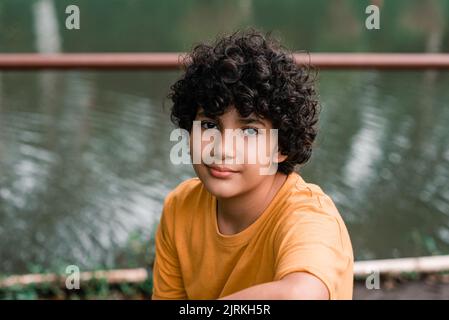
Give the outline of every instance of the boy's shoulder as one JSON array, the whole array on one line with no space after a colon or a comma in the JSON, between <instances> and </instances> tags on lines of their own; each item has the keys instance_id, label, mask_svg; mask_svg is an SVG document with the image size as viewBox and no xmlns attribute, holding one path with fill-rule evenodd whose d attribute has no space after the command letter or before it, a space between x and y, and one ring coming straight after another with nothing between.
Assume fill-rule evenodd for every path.
<instances>
[{"instance_id":1,"label":"boy's shoulder","mask_svg":"<svg viewBox=\"0 0 449 320\"><path fill-rule=\"evenodd\" d=\"M324 239L330 239L336 243L340 243L341 246L350 259L353 259L352 247L348 231L345 223L336 205L330 196L318 185L304 181L302 177L298 175L298 178L289 190L289 194L282 209L282 216L279 224L278 235L281 239L283 235L291 234L291 229L297 230L299 234L313 236L311 239L316 236L320 238L322 242Z\"/></svg>"},{"instance_id":2,"label":"boy's shoulder","mask_svg":"<svg viewBox=\"0 0 449 320\"><path fill-rule=\"evenodd\" d=\"M280 208L282 212L280 218L283 223L282 224L286 229L295 224L301 224L313 222L316 225L326 225L344 233L345 233L346 227L342 217L332 198L318 185L306 182L300 175L297 175L297 179L291 186L288 191L288 195Z\"/></svg>"},{"instance_id":3,"label":"boy's shoulder","mask_svg":"<svg viewBox=\"0 0 449 320\"><path fill-rule=\"evenodd\" d=\"M289 189L290 194L287 201L292 205L295 205L300 207L305 206L310 206L318 208L329 207L333 207L336 211L336 208L331 198L324 192L320 186L315 184L306 182L300 175L296 175L297 177L296 181L290 190Z\"/></svg>"},{"instance_id":4,"label":"boy's shoulder","mask_svg":"<svg viewBox=\"0 0 449 320\"><path fill-rule=\"evenodd\" d=\"M171 191L169 193L166 198L166 203L171 205L176 204L178 205L188 200L193 196L198 196L202 189L202 184L201 180L197 177L193 177L182 182Z\"/></svg>"}]
</instances>

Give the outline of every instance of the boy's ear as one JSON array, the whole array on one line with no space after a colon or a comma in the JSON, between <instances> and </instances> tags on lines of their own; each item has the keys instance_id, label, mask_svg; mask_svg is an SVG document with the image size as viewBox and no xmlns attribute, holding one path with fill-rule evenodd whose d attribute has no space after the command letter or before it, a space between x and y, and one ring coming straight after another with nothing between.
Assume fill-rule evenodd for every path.
<instances>
[{"instance_id":1,"label":"boy's ear","mask_svg":"<svg viewBox=\"0 0 449 320\"><path fill-rule=\"evenodd\" d=\"M274 159L275 162L277 163L281 163L286 160L288 156L286 155L281 154L281 153L282 152L278 151Z\"/></svg>"}]
</instances>

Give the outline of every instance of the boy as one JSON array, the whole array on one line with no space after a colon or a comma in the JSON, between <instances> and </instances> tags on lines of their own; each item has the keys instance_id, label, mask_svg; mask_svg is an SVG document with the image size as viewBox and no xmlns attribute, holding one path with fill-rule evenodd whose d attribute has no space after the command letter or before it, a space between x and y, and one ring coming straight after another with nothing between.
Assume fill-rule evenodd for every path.
<instances>
[{"instance_id":1,"label":"boy","mask_svg":"<svg viewBox=\"0 0 449 320\"><path fill-rule=\"evenodd\" d=\"M190 134L190 150L194 168L198 177L183 182L167 196L156 236L156 254L153 272L153 299L351 299L353 283L353 255L350 239L345 225L332 201L318 186L306 183L294 169L309 160L317 131L319 107L310 70L296 65L292 57L273 39L253 29L219 38L213 45L198 44L187 57L183 76L171 88L170 96L173 102L171 118L176 125L190 133L199 127L202 134L212 131L216 148L206 150L205 140ZM248 157L256 151L254 142L262 137L277 137L276 148L267 147L276 170L268 174L261 174L264 165L259 158L249 164ZM226 129L237 133L244 143L236 146L226 134ZM248 152L239 161L235 161L244 150ZM263 142L256 147L264 149L267 145ZM200 146L200 150L194 150L195 145Z\"/></svg>"}]
</instances>

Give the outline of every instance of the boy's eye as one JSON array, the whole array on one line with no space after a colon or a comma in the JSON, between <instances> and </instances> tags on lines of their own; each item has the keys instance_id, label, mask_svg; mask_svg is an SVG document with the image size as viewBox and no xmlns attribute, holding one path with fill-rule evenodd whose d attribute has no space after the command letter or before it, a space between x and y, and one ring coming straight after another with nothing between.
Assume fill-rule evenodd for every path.
<instances>
[{"instance_id":1,"label":"boy's eye","mask_svg":"<svg viewBox=\"0 0 449 320\"><path fill-rule=\"evenodd\" d=\"M242 130L244 135L247 136L254 136L258 135L259 132L257 128L245 128Z\"/></svg>"},{"instance_id":2,"label":"boy's eye","mask_svg":"<svg viewBox=\"0 0 449 320\"><path fill-rule=\"evenodd\" d=\"M204 129L217 129L217 125L213 122L211 121L202 120L204 121L201 121L201 127Z\"/></svg>"}]
</instances>

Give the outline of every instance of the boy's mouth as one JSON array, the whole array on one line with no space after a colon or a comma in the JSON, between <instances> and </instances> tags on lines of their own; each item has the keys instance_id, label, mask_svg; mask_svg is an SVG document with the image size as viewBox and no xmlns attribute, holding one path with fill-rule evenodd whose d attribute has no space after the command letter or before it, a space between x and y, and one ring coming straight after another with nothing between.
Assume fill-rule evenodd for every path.
<instances>
[{"instance_id":1,"label":"boy's mouth","mask_svg":"<svg viewBox=\"0 0 449 320\"><path fill-rule=\"evenodd\" d=\"M232 169L227 167L215 165L206 165L210 174L214 177L224 179L222 178L227 178L238 172L238 171Z\"/></svg>"}]
</instances>

